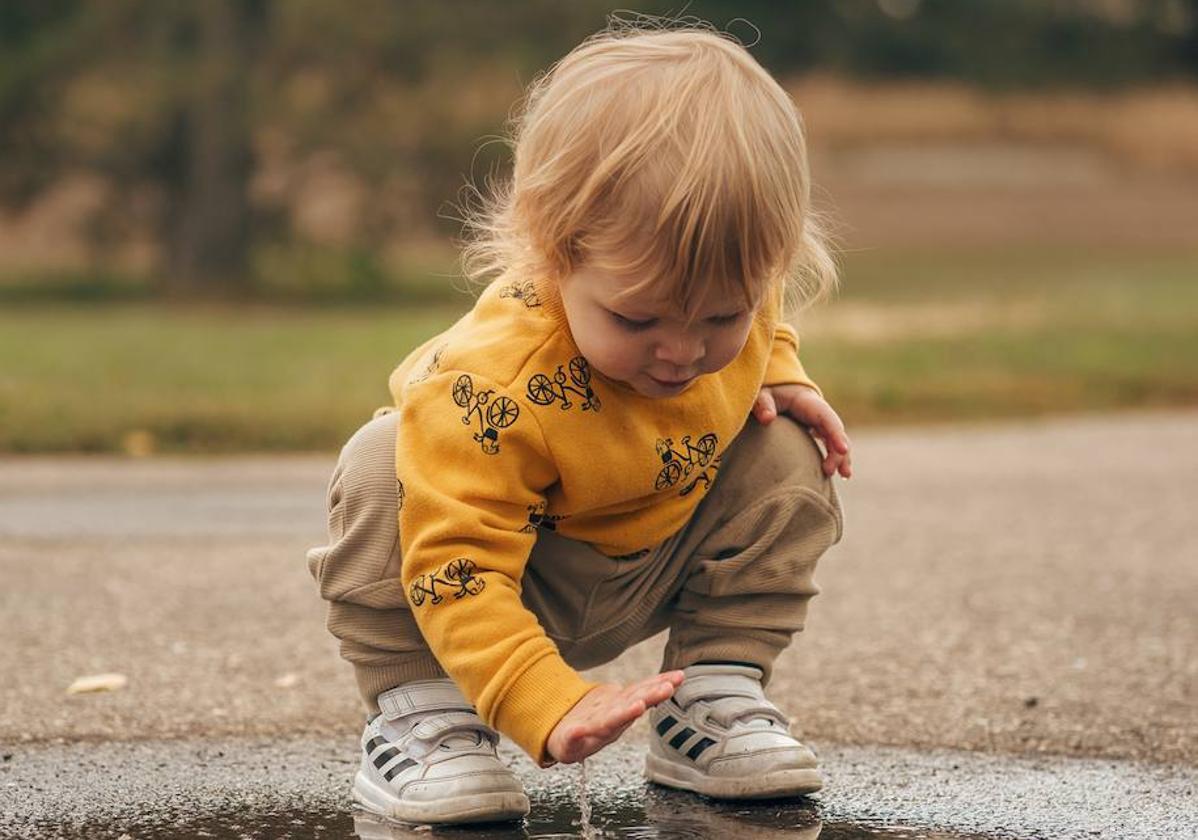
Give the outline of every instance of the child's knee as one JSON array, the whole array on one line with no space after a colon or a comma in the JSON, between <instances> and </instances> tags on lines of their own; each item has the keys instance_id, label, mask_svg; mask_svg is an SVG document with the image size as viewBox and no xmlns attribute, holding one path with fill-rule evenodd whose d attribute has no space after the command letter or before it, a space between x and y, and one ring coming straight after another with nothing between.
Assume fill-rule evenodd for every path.
<instances>
[{"instance_id":1,"label":"child's knee","mask_svg":"<svg viewBox=\"0 0 1198 840\"><path fill-rule=\"evenodd\" d=\"M833 477L826 474L823 468L824 454L816 440L802 425L785 418L779 418L769 425L780 427L776 430L782 440L774 446L774 451L784 458L788 466L787 485L796 488L804 488L827 500L840 519L840 502L833 481Z\"/></svg>"},{"instance_id":2,"label":"child's knee","mask_svg":"<svg viewBox=\"0 0 1198 840\"><path fill-rule=\"evenodd\" d=\"M328 488L328 544L308 552L308 568L319 584L322 598L332 601L351 601L375 606L406 607L406 602L391 604L389 595L384 598L386 604L377 603L380 595L390 589L384 582L400 577L400 559L397 518L402 494L396 475L395 456L396 414L382 414L362 426L343 447Z\"/></svg>"},{"instance_id":3,"label":"child's knee","mask_svg":"<svg viewBox=\"0 0 1198 840\"><path fill-rule=\"evenodd\" d=\"M337 469L342 472L349 470L367 479L385 477L395 480L395 458L398 412L392 411L384 413L379 411L372 419L361 426L348 440L341 449Z\"/></svg>"},{"instance_id":4,"label":"child's knee","mask_svg":"<svg viewBox=\"0 0 1198 840\"><path fill-rule=\"evenodd\" d=\"M837 492L822 469L823 454L807 431L791 420L780 418L764 426L751 419L727 456L727 470L722 466L715 496L705 501L713 507L701 514L706 523L704 536L695 553L696 568L685 587L694 594L718 597L750 595L806 598L818 592L811 579L817 561L828 548L840 540L843 529L843 517Z\"/></svg>"},{"instance_id":5,"label":"child's knee","mask_svg":"<svg viewBox=\"0 0 1198 840\"><path fill-rule=\"evenodd\" d=\"M756 596L760 605L770 598L788 601L792 595L807 598L819 592L812 579L817 562L824 552L839 540L841 531L839 511L823 498L803 487L780 487L760 498L747 503L722 521L706 536L695 556L695 568L685 585L686 590L696 595L717 598Z\"/></svg>"},{"instance_id":6,"label":"child's knee","mask_svg":"<svg viewBox=\"0 0 1198 840\"><path fill-rule=\"evenodd\" d=\"M840 502L831 478L823 472L823 454L814 438L802 425L785 417L780 417L764 426L751 417L725 456L720 471L719 480L733 507L741 509L781 488L787 488L796 492L805 490L824 500L840 520Z\"/></svg>"}]
</instances>

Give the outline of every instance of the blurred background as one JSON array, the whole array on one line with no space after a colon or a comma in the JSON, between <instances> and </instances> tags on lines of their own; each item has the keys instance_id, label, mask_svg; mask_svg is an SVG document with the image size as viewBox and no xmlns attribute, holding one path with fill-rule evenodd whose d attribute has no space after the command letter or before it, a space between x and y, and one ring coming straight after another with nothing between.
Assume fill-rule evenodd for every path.
<instances>
[{"instance_id":1,"label":"blurred background","mask_svg":"<svg viewBox=\"0 0 1198 840\"><path fill-rule=\"evenodd\" d=\"M0 452L227 452L336 449L388 397L386 375L414 344L449 324L471 304L456 264L465 186L505 175L511 158L500 137L524 86L619 9L601 2L242 0L171 1L12 0L0 5ZM818 205L834 217L844 278L838 298L800 315L804 361L850 428L1198 404L1198 2L1186 0L814 0L796 3L697 1L686 4L643 2L619 14L692 14L736 35L793 95L806 119Z\"/></svg>"}]
</instances>

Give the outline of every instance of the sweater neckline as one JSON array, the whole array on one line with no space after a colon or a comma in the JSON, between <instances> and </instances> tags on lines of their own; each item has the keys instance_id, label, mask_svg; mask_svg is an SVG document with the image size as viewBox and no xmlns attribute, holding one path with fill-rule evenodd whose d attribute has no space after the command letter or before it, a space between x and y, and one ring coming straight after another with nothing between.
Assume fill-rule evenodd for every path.
<instances>
[{"instance_id":1,"label":"sweater neckline","mask_svg":"<svg viewBox=\"0 0 1198 840\"><path fill-rule=\"evenodd\" d=\"M537 273L531 278L541 309L569 333L569 326L557 284L550 279Z\"/></svg>"}]
</instances>

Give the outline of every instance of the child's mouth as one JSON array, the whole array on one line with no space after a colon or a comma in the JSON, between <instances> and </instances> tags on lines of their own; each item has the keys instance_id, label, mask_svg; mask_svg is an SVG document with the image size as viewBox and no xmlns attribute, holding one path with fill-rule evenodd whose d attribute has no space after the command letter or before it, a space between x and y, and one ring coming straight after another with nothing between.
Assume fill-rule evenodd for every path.
<instances>
[{"instance_id":1,"label":"child's mouth","mask_svg":"<svg viewBox=\"0 0 1198 840\"><path fill-rule=\"evenodd\" d=\"M649 374L649 378L655 382L659 386L668 390L680 390L684 388L696 378L693 376L685 379L677 380L662 380Z\"/></svg>"}]
</instances>

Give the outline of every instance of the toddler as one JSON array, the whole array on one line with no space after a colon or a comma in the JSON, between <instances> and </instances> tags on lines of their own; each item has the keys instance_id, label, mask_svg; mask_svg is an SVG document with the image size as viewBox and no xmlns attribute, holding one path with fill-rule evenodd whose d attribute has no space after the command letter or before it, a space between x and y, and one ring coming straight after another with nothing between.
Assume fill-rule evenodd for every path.
<instances>
[{"instance_id":1,"label":"toddler","mask_svg":"<svg viewBox=\"0 0 1198 840\"><path fill-rule=\"evenodd\" d=\"M835 270L810 208L806 154L800 118L786 93L740 44L702 24L673 28L616 23L581 44L532 85L514 134L514 172L473 217L475 233L464 254L468 275L492 279L465 317L412 352L389 377L394 406L381 409L344 446L329 489L329 545L309 552L309 566L329 606L328 621L369 710L352 794L359 806L385 817L412 822L470 822L520 818L530 807L518 779L496 755L498 732L508 736L542 766L579 761L614 741L642 714L650 715L646 777L656 783L720 798L768 797L813 792L822 785L813 753L789 734L786 717L764 694L774 660L804 623L817 558L842 537L842 514L831 476L852 474L844 425L800 365L796 332L780 320L788 290L805 303L835 286ZM664 629L669 633L661 672L626 685L598 684L579 675Z\"/></svg>"}]
</instances>

